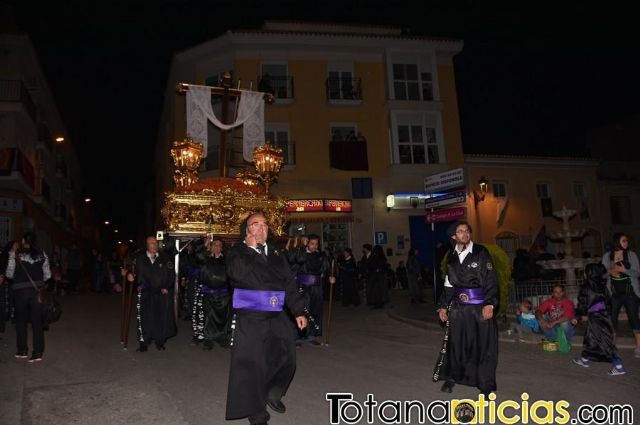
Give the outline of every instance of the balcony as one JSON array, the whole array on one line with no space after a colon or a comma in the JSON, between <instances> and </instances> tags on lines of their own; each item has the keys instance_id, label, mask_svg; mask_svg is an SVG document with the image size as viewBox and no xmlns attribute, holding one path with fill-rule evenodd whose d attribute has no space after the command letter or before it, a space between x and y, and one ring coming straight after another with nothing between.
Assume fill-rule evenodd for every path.
<instances>
[{"instance_id":1,"label":"balcony","mask_svg":"<svg viewBox=\"0 0 640 425\"><path fill-rule=\"evenodd\" d=\"M21 150L17 148L4 148L0 150L0 176L12 178L13 173L16 172L20 174L24 183L29 187L31 191L35 191L35 168Z\"/></svg>"},{"instance_id":2,"label":"balcony","mask_svg":"<svg viewBox=\"0 0 640 425\"><path fill-rule=\"evenodd\" d=\"M28 90L22 81L18 80L0 80L0 102L18 103L21 104L34 123L37 123L37 110L36 105L31 96Z\"/></svg>"},{"instance_id":3,"label":"balcony","mask_svg":"<svg viewBox=\"0 0 640 425\"><path fill-rule=\"evenodd\" d=\"M267 74L258 77L259 84L258 85L258 90L264 92L273 94L276 98L276 100L286 100L284 99L292 100L294 97L294 85L292 76L271 76Z\"/></svg>"},{"instance_id":4,"label":"balcony","mask_svg":"<svg viewBox=\"0 0 640 425\"><path fill-rule=\"evenodd\" d=\"M330 167L335 169L351 171L368 171L368 165L367 144L365 140L347 140L345 141L331 141L329 146L330 154Z\"/></svg>"},{"instance_id":5,"label":"balcony","mask_svg":"<svg viewBox=\"0 0 640 425\"><path fill-rule=\"evenodd\" d=\"M327 78L325 85L326 85L326 92L327 100L331 103L344 103L339 101L345 101L349 103L359 103L362 99L361 78L341 78Z\"/></svg>"}]
</instances>

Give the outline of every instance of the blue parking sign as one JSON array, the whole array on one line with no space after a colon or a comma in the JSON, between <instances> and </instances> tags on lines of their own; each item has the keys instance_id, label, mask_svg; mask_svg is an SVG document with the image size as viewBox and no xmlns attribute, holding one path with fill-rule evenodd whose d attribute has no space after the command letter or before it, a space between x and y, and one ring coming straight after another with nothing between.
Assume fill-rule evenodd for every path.
<instances>
[{"instance_id":1,"label":"blue parking sign","mask_svg":"<svg viewBox=\"0 0 640 425\"><path fill-rule=\"evenodd\" d=\"M384 245L388 244L388 239L387 232L382 231L380 232L375 232L375 244L378 245Z\"/></svg>"}]
</instances>

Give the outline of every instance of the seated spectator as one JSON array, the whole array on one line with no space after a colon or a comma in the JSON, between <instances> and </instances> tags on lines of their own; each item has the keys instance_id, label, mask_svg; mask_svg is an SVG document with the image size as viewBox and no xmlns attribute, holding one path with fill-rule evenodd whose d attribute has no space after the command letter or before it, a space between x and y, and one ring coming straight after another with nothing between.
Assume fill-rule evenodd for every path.
<instances>
[{"instance_id":1,"label":"seated spectator","mask_svg":"<svg viewBox=\"0 0 640 425\"><path fill-rule=\"evenodd\" d=\"M532 311L532 303L528 300L524 300L519 306L518 312L516 313L517 317L517 322L512 322L510 326L510 332L515 331L519 340L524 343L525 336L540 332L540 327L535 315Z\"/></svg>"},{"instance_id":2,"label":"seated spectator","mask_svg":"<svg viewBox=\"0 0 640 425\"><path fill-rule=\"evenodd\" d=\"M538 308L535 315L544 334L547 341L556 341L557 330L560 326L565 334L568 342L570 343L574 333L577 322L573 302L565 297L564 286L557 284L553 286L552 297L542 303Z\"/></svg>"}]
</instances>

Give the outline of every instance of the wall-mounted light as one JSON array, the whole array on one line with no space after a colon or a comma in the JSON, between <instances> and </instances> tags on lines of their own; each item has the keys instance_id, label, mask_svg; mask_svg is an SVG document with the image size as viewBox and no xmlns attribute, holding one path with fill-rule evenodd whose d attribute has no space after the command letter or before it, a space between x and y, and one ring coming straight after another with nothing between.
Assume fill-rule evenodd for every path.
<instances>
[{"instance_id":1,"label":"wall-mounted light","mask_svg":"<svg viewBox=\"0 0 640 425\"><path fill-rule=\"evenodd\" d=\"M64 142L65 138L64 140L64 137L63 137L59 136L61 137L56 137L55 139L56 143L60 143Z\"/></svg>"},{"instance_id":2,"label":"wall-mounted light","mask_svg":"<svg viewBox=\"0 0 640 425\"><path fill-rule=\"evenodd\" d=\"M85 204L86 203L90 203L91 202L91 198L88 197L84 199Z\"/></svg>"},{"instance_id":3,"label":"wall-mounted light","mask_svg":"<svg viewBox=\"0 0 640 425\"><path fill-rule=\"evenodd\" d=\"M387 211L390 211L395 205L395 195L391 194L390 194L386 196L385 201Z\"/></svg>"},{"instance_id":4,"label":"wall-mounted light","mask_svg":"<svg viewBox=\"0 0 640 425\"><path fill-rule=\"evenodd\" d=\"M479 187L479 192L475 190L473 191L474 203L474 204L477 209L478 204L483 201L484 201L486 194L488 191L488 180L483 176L479 179L478 183Z\"/></svg>"}]
</instances>

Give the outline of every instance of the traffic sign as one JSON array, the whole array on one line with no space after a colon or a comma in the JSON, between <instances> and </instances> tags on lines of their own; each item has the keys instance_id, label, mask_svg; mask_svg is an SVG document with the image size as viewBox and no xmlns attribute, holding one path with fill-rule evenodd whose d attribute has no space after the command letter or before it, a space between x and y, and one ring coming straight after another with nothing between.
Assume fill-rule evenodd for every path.
<instances>
[{"instance_id":1,"label":"traffic sign","mask_svg":"<svg viewBox=\"0 0 640 425\"><path fill-rule=\"evenodd\" d=\"M425 193L429 194L450 189L460 188L465 186L464 177L464 171L461 167L457 169L451 170L429 176L424 179L424 185Z\"/></svg>"},{"instance_id":2,"label":"traffic sign","mask_svg":"<svg viewBox=\"0 0 640 425\"><path fill-rule=\"evenodd\" d=\"M380 232L375 232L375 237L376 245L385 245L388 243L388 239L387 232L385 231L378 231Z\"/></svg>"},{"instance_id":3,"label":"traffic sign","mask_svg":"<svg viewBox=\"0 0 640 425\"><path fill-rule=\"evenodd\" d=\"M425 209L455 204L462 203L466 201L466 191L462 190L448 193L441 196L425 199Z\"/></svg>"},{"instance_id":4,"label":"traffic sign","mask_svg":"<svg viewBox=\"0 0 640 425\"><path fill-rule=\"evenodd\" d=\"M430 224L435 223L445 222L457 220L466 216L466 207L459 207L457 208L445 209L427 213L425 216L426 222Z\"/></svg>"}]
</instances>

